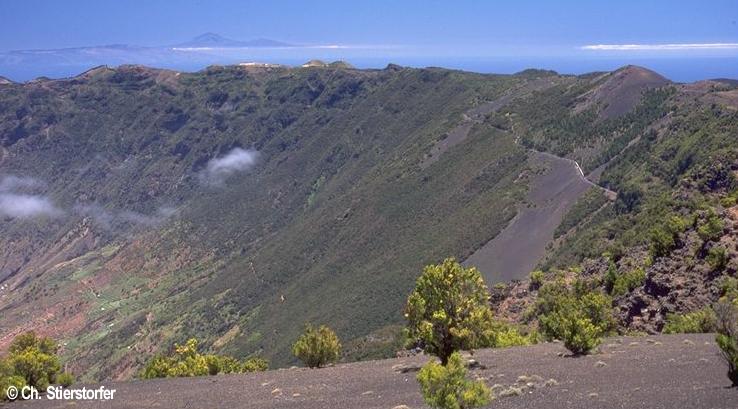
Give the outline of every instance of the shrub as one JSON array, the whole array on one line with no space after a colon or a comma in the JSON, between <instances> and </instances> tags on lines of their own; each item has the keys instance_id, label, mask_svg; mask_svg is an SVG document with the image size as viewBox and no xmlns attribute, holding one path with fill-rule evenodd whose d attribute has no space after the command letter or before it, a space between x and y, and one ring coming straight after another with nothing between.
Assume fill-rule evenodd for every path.
<instances>
[{"instance_id":1,"label":"shrub","mask_svg":"<svg viewBox=\"0 0 738 409\"><path fill-rule=\"evenodd\" d=\"M54 383L61 368L60 361L56 354L57 350L57 346L55 342L47 337L37 337L34 332L29 332L18 336L14 339L9 348L9 354L7 358L7 363L11 369L14 375L22 377L26 385L42 390L46 388L50 383Z\"/></svg>"},{"instance_id":2,"label":"shrub","mask_svg":"<svg viewBox=\"0 0 738 409\"><path fill-rule=\"evenodd\" d=\"M192 338L182 345L175 344L173 355L165 356L160 355L153 358L142 371L141 377L145 379L172 377L186 377L261 371L266 370L268 366L265 360L258 358L252 358L243 362L233 357L210 354L199 354L198 349L198 339Z\"/></svg>"},{"instance_id":3,"label":"shrub","mask_svg":"<svg viewBox=\"0 0 738 409\"><path fill-rule=\"evenodd\" d=\"M728 260L727 252L725 248L720 246L712 246L708 251L707 255L706 260L709 266L714 270L721 270L725 268L727 264Z\"/></svg>"},{"instance_id":4,"label":"shrub","mask_svg":"<svg viewBox=\"0 0 738 409\"><path fill-rule=\"evenodd\" d=\"M417 280L415 288L408 298L405 310L405 316L408 322L408 337L424 346L425 351L439 357L443 366L447 363L449 356L457 350L477 348L492 343L493 331L493 322L492 313L489 307L489 293L480 272L475 268L463 268L454 258L448 258L440 264L427 266L422 274Z\"/></svg>"},{"instance_id":5,"label":"shrub","mask_svg":"<svg viewBox=\"0 0 738 409\"><path fill-rule=\"evenodd\" d=\"M459 353L455 352L449 356L448 363L444 366L432 361L427 363L419 372L417 377L424 400L431 408L454 409L463 409L486 405L491 401L491 393L488 387L481 381L473 381L466 379L466 369Z\"/></svg>"},{"instance_id":6,"label":"shrub","mask_svg":"<svg viewBox=\"0 0 738 409\"><path fill-rule=\"evenodd\" d=\"M268 368L268 361L262 358L255 357L257 358L251 358L244 361L240 368L240 372L255 372L266 371Z\"/></svg>"},{"instance_id":7,"label":"shrub","mask_svg":"<svg viewBox=\"0 0 738 409\"><path fill-rule=\"evenodd\" d=\"M537 270L530 273L530 285L531 289L536 289L540 288L544 281L545 276L544 275L543 271Z\"/></svg>"},{"instance_id":8,"label":"shrub","mask_svg":"<svg viewBox=\"0 0 738 409\"><path fill-rule=\"evenodd\" d=\"M723 276L722 281L720 285L721 293L721 298L727 299L728 301L735 300L738 302L738 279L733 277L727 276Z\"/></svg>"},{"instance_id":9,"label":"shrub","mask_svg":"<svg viewBox=\"0 0 738 409\"><path fill-rule=\"evenodd\" d=\"M699 226L697 230L698 234L703 241L713 241L719 239L723 232L724 227L724 223L722 219L716 214L714 210L710 209L707 214L705 219Z\"/></svg>"},{"instance_id":10,"label":"shrub","mask_svg":"<svg viewBox=\"0 0 738 409\"><path fill-rule=\"evenodd\" d=\"M734 387L738 387L738 306L734 303L726 300L722 300L716 304L715 309L717 320L717 330L716 341L721 351L721 356L728 367L728 377L731 381Z\"/></svg>"},{"instance_id":11,"label":"shrub","mask_svg":"<svg viewBox=\"0 0 738 409\"><path fill-rule=\"evenodd\" d=\"M716 327L716 317L714 311L710 307L684 314L667 314L666 323L661 331L666 334L687 333L704 333L713 332Z\"/></svg>"},{"instance_id":12,"label":"shrub","mask_svg":"<svg viewBox=\"0 0 738 409\"><path fill-rule=\"evenodd\" d=\"M67 372L63 372L57 376L56 383L64 387L68 387L72 385L75 381L74 377L71 373Z\"/></svg>"},{"instance_id":13,"label":"shrub","mask_svg":"<svg viewBox=\"0 0 738 409\"><path fill-rule=\"evenodd\" d=\"M651 256L655 258L664 256L668 254L676 247L679 234L685 231L689 224L688 221L678 216L670 216L664 225L656 227L651 231L649 252Z\"/></svg>"},{"instance_id":14,"label":"shrub","mask_svg":"<svg viewBox=\"0 0 738 409\"><path fill-rule=\"evenodd\" d=\"M14 386L19 389L30 386L42 391L51 383L60 383L66 379L66 375L59 373L61 366L57 354L57 344L51 339L47 337L38 337L33 331L17 336L11 343L8 349L8 355L0 361L0 401L9 399L6 395L7 387Z\"/></svg>"},{"instance_id":15,"label":"shrub","mask_svg":"<svg viewBox=\"0 0 738 409\"><path fill-rule=\"evenodd\" d=\"M611 298L602 293L592 289L590 284L578 279L570 289L563 281L547 284L542 287L535 307L541 331L548 338L562 340L566 348L576 355L585 354L592 350L600 343L603 336L614 328L615 323L612 314L612 302Z\"/></svg>"},{"instance_id":16,"label":"shrub","mask_svg":"<svg viewBox=\"0 0 738 409\"><path fill-rule=\"evenodd\" d=\"M328 363L337 361L340 355L341 345L339 340L335 333L327 326L323 325L316 329L312 325L308 324L303 334L295 343L292 348L293 354L303 362L307 366L311 368L320 367Z\"/></svg>"},{"instance_id":17,"label":"shrub","mask_svg":"<svg viewBox=\"0 0 738 409\"><path fill-rule=\"evenodd\" d=\"M615 279L612 285L610 294L617 297L618 296L624 295L632 291L644 283L646 276L645 271L640 268L634 270L618 276Z\"/></svg>"},{"instance_id":18,"label":"shrub","mask_svg":"<svg viewBox=\"0 0 738 409\"><path fill-rule=\"evenodd\" d=\"M501 348L515 346L521 346L534 344L538 342L539 335L538 335L537 331L528 331L527 334L522 332L519 328L508 323L497 320L493 320L492 325L492 336L483 344L479 347L490 348Z\"/></svg>"},{"instance_id":19,"label":"shrub","mask_svg":"<svg viewBox=\"0 0 738 409\"><path fill-rule=\"evenodd\" d=\"M9 387L14 386L17 390L21 390L26 384L25 380L23 377L16 375L0 375L0 401L11 400L7 395L7 391Z\"/></svg>"}]
</instances>

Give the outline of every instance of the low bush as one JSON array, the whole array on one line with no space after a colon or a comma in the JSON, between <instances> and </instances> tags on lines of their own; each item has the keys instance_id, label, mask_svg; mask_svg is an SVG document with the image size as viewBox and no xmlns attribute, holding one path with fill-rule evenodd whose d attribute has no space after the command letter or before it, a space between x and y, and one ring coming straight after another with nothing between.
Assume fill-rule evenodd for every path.
<instances>
[{"instance_id":1,"label":"low bush","mask_svg":"<svg viewBox=\"0 0 738 409\"><path fill-rule=\"evenodd\" d=\"M530 331L523 328L522 332L520 327L504 322L497 320L493 320L492 324L491 335L486 343L480 345L480 347L487 348L501 348L515 346L521 346L534 344L539 341L539 335L537 331Z\"/></svg>"},{"instance_id":2,"label":"low bush","mask_svg":"<svg viewBox=\"0 0 738 409\"><path fill-rule=\"evenodd\" d=\"M627 294L639 287L645 282L646 276L645 272L642 268L638 268L631 271L617 276L612 284L611 290L610 294L615 297Z\"/></svg>"},{"instance_id":3,"label":"low bush","mask_svg":"<svg viewBox=\"0 0 738 409\"><path fill-rule=\"evenodd\" d=\"M684 314L667 314L666 323L661 331L666 334L687 333L706 333L715 331L716 325L716 318L715 313L712 308L708 307L699 310Z\"/></svg>"},{"instance_id":4,"label":"low bush","mask_svg":"<svg viewBox=\"0 0 738 409\"><path fill-rule=\"evenodd\" d=\"M532 290L536 290L542 286L544 282L545 276L544 277L544 272L539 270L535 270L537 271L532 271L530 274L530 287Z\"/></svg>"},{"instance_id":5,"label":"low bush","mask_svg":"<svg viewBox=\"0 0 738 409\"><path fill-rule=\"evenodd\" d=\"M723 232L724 227L724 223L723 221L714 210L710 209L705 218L699 225L697 230L698 234L703 241L713 241L719 239Z\"/></svg>"},{"instance_id":6,"label":"low bush","mask_svg":"<svg viewBox=\"0 0 738 409\"><path fill-rule=\"evenodd\" d=\"M561 340L566 348L576 355L586 354L596 347L601 342L601 338L614 328L615 322L612 313L612 299L601 292L596 290L591 283L581 280L576 280L571 288L562 281L548 283L541 288L535 309L542 334L548 338Z\"/></svg>"},{"instance_id":7,"label":"low bush","mask_svg":"<svg viewBox=\"0 0 738 409\"><path fill-rule=\"evenodd\" d=\"M466 379L466 369L462 358L457 351L450 355L446 366L432 361L427 363L419 372L417 377L424 400L431 408L452 409L463 409L481 406L488 404L492 397L490 389L481 381L473 381Z\"/></svg>"},{"instance_id":8,"label":"low bush","mask_svg":"<svg viewBox=\"0 0 738 409\"><path fill-rule=\"evenodd\" d=\"M340 355L341 345L337 336L329 327L322 325L318 328L314 328L312 325L308 324L303 334L295 343L292 348L293 354L303 362L307 366L311 368L317 368L329 363L337 361Z\"/></svg>"},{"instance_id":9,"label":"low bush","mask_svg":"<svg viewBox=\"0 0 738 409\"><path fill-rule=\"evenodd\" d=\"M17 336L11 343L8 349L8 355L0 360L0 400L7 400L6 391L9 386L14 386L19 389L25 386L30 386L42 391L50 384L66 382L66 375L60 373L61 365L57 353L58 345L49 337L38 337L33 331Z\"/></svg>"},{"instance_id":10,"label":"low bush","mask_svg":"<svg viewBox=\"0 0 738 409\"><path fill-rule=\"evenodd\" d=\"M738 387L738 304L726 300L722 300L716 304L715 309L717 324L717 329L716 342L720 348L723 361L727 364L728 370L727 374L734 387Z\"/></svg>"},{"instance_id":11,"label":"low bush","mask_svg":"<svg viewBox=\"0 0 738 409\"><path fill-rule=\"evenodd\" d=\"M690 225L688 221L678 216L672 216L667 219L666 223L651 230L649 251L651 256L654 258L662 257L668 254L677 246L679 234L685 231L685 229Z\"/></svg>"},{"instance_id":12,"label":"low bush","mask_svg":"<svg viewBox=\"0 0 738 409\"><path fill-rule=\"evenodd\" d=\"M67 372L63 372L57 376L56 383L64 387L68 387L72 385L75 381L74 377L71 373Z\"/></svg>"},{"instance_id":13,"label":"low bush","mask_svg":"<svg viewBox=\"0 0 738 409\"><path fill-rule=\"evenodd\" d=\"M161 355L154 358L148 363L141 373L141 377L145 379L172 377L186 377L248 372L263 371L268 368L267 362L260 358L252 358L242 361L232 357L212 354L199 354L198 349L198 339L192 338L183 345L175 344L174 353L165 357Z\"/></svg>"},{"instance_id":14,"label":"low bush","mask_svg":"<svg viewBox=\"0 0 738 409\"><path fill-rule=\"evenodd\" d=\"M728 258L727 252L725 248L720 246L714 246L709 249L707 254L706 261L713 271L718 271L723 269L727 266Z\"/></svg>"}]
</instances>

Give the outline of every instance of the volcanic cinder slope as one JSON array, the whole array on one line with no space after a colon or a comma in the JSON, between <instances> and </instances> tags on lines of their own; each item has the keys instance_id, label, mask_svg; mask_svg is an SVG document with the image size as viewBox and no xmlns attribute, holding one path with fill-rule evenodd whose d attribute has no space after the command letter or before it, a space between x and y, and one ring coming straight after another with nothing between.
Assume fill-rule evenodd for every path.
<instances>
[{"instance_id":1,"label":"volcanic cinder slope","mask_svg":"<svg viewBox=\"0 0 738 409\"><path fill-rule=\"evenodd\" d=\"M502 408L590 409L594 408L705 409L729 409L738 406L738 394L730 388L723 363L719 360L713 335L675 335L651 337L628 337L607 339L599 354L577 358L562 356L566 350L559 344L543 344L535 346L476 351L473 358L481 367L470 370L470 374L492 386L497 397L488 407ZM346 364L320 369L289 369L239 375L154 380L104 384L107 388L117 390L112 401L76 401L75 408L289 408L312 409L335 408L373 409L400 408L425 408L416 379L417 371L428 359L422 355L409 358L393 359ZM20 408L67 408L69 402L41 400L16 404Z\"/></svg>"}]
</instances>

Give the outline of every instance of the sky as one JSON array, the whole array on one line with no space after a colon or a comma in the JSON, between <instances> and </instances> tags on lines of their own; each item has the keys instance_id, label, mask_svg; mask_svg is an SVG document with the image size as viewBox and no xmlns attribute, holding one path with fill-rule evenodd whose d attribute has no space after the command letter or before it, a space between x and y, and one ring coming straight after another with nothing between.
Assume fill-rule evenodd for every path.
<instances>
[{"instance_id":1,"label":"sky","mask_svg":"<svg viewBox=\"0 0 738 409\"><path fill-rule=\"evenodd\" d=\"M173 1L151 0L104 1L98 0L1 0L0 5L0 50L68 47L120 43L147 45L175 44L205 32L216 32L225 36L240 39L264 37L296 43L329 43L383 45L417 45L447 47L456 45L545 48L575 47L588 44L675 43L738 43L738 1L673 1L624 0L616 1L446 1L424 0L420 1L382 0L299 1L187 0Z\"/></svg>"},{"instance_id":2,"label":"sky","mask_svg":"<svg viewBox=\"0 0 738 409\"><path fill-rule=\"evenodd\" d=\"M114 44L157 46L178 44L208 31L239 40L265 38L306 45L341 45L347 50L366 50L362 53L343 53L348 58L375 58L377 64L423 56L423 62L451 65L464 59L507 57L535 59L536 64L555 58L603 59L610 58L618 64L633 60L672 58L703 59L699 66L711 69L717 74L738 72L719 68L738 59L738 0L666 1L633 0L605 1L550 0L546 1L421 0L259 1L229 0L110 0L0 0L0 53L13 50L48 49ZM276 62L297 61L309 55L277 55L255 55ZM23 71L25 67L6 65L8 70ZM623 49L625 45L634 45L637 49ZM428 57L445 57L434 61ZM674 70L680 69L672 60Z\"/></svg>"}]
</instances>

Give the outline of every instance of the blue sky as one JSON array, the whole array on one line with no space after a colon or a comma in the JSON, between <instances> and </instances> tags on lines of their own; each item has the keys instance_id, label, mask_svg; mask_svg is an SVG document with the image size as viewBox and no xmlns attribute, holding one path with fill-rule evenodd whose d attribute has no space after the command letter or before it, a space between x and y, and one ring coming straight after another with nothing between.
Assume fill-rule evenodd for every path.
<instances>
[{"instance_id":1,"label":"blue sky","mask_svg":"<svg viewBox=\"0 0 738 409\"><path fill-rule=\"evenodd\" d=\"M574 52L581 45L608 43L738 43L738 0L700 1L670 1L626 0L616 1L412 1L389 0L291 1L186 0L182 1L144 0L113 1L95 0L2 0L0 4L0 51L19 49L54 48L117 43L159 45L181 42L204 32L214 32L237 39L264 37L298 43L420 46L425 49L437 48L439 52L461 46L501 53L511 52L537 54Z\"/></svg>"}]
</instances>

